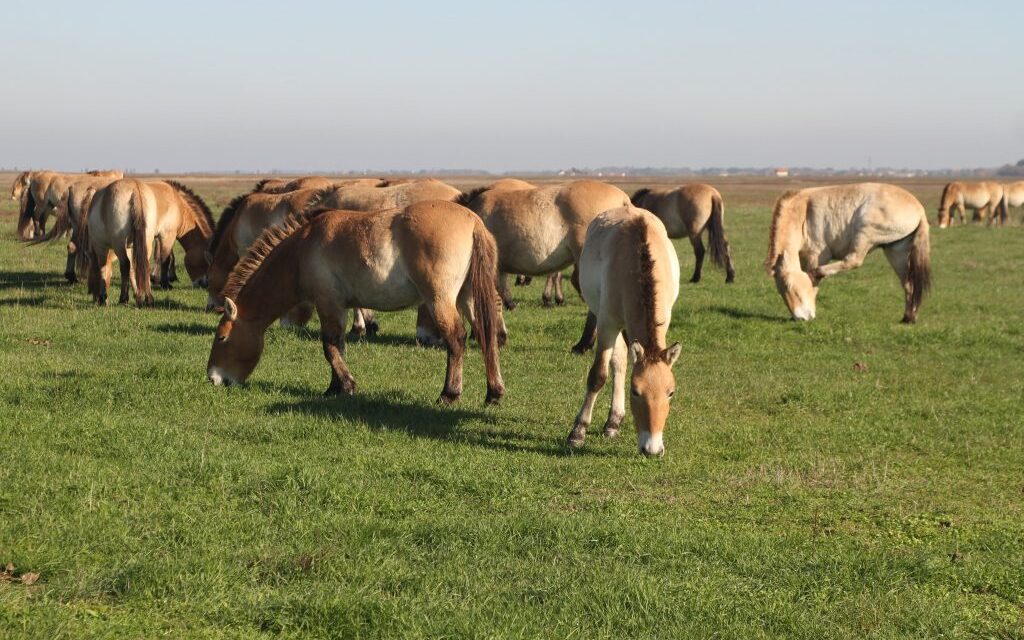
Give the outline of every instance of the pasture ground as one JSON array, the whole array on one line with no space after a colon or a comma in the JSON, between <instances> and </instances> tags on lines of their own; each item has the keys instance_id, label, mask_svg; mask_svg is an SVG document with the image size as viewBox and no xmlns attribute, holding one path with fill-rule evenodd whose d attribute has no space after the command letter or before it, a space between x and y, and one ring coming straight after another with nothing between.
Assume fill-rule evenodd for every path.
<instances>
[{"instance_id":1,"label":"pasture ground","mask_svg":"<svg viewBox=\"0 0 1024 640\"><path fill-rule=\"evenodd\" d=\"M792 182L716 180L726 199L726 225L737 263L737 283L726 286L722 272L707 268L703 284L683 284L669 336L684 346L663 460L639 457L630 417L616 442L592 435L582 453L567 455L561 446L581 401L589 360L568 353L582 323L583 303L567 288L568 305L548 311L539 306L540 283L515 290L521 307L507 316L512 338L501 359L509 395L499 408L483 408L484 384L479 350L467 356L465 395L456 407L438 406L445 354L413 345L414 312L382 315L380 337L349 346L348 360L361 388L356 398L323 399L329 376L315 332L271 328L263 360L246 388L216 389L203 377L216 318L204 312L205 292L183 287L157 293L157 309L93 308L83 287L62 283L62 246L22 247L13 238L15 204L4 195L0 225L0 635L6 637L576 637L1024 637L1024 292L1024 227L932 229L934 288L915 327L901 326L902 293L883 255L874 252L863 268L824 283L814 323L793 324L762 267L771 202ZM186 178L217 210L252 181ZM939 183L909 184L934 216ZM693 258L685 240L677 245L686 280ZM606 389L594 419L599 426L609 398Z\"/></svg>"}]
</instances>

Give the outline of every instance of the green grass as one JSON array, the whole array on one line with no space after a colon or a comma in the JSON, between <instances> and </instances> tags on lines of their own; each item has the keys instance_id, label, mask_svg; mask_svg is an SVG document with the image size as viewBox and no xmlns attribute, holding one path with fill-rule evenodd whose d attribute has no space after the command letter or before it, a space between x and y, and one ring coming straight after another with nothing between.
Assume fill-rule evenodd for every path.
<instances>
[{"instance_id":1,"label":"green grass","mask_svg":"<svg viewBox=\"0 0 1024 640\"><path fill-rule=\"evenodd\" d=\"M727 227L737 260L738 282L726 287L722 273L708 268L703 284L683 285L669 337L684 344L663 460L639 457L630 418L616 442L592 434L583 452L567 456L561 446L580 403L590 360L568 354L582 322L583 304L570 292L566 308L541 309L538 284L516 291L521 307L507 316L512 340L501 356L508 396L499 408L483 408L484 381L479 351L468 355L464 399L454 408L438 406L445 354L412 346L414 313L384 314L380 339L349 346L348 362L361 388L356 399L322 399L330 375L315 334L271 328L263 359L246 388L216 389L204 380L215 317L202 312L206 293L182 287L158 295L156 310L92 307L83 287L61 284L61 246L26 248L10 239L13 220L5 215L0 252L0 561L39 575L38 583L0 582L0 635L7 637L580 637L1024 637L1024 297L1021 290L1024 228L933 230L934 288L915 327L901 326L902 292L883 255L872 254L863 268L824 283L815 322L794 324L760 266L773 191L727 210ZM680 244L684 279L692 265L690 248ZM606 389L594 418L600 425L610 397Z\"/></svg>"}]
</instances>

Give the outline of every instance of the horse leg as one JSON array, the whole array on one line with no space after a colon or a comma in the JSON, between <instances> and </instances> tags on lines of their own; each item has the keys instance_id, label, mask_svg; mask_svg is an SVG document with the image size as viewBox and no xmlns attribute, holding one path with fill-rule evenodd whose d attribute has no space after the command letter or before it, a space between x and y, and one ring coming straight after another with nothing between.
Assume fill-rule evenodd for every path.
<instances>
[{"instance_id":1,"label":"horse leg","mask_svg":"<svg viewBox=\"0 0 1024 640\"><path fill-rule=\"evenodd\" d=\"M321 336L324 356L331 368L332 372L331 382L324 394L325 396L352 395L356 392L356 383L344 360L345 344L345 329L347 318L347 309L338 305L325 306L317 305L317 309L321 322Z\"/></svg>"},{"instance_id":2,"label":"horse leg","mask_svg":"<svg viewBox=\"0 0 1024 640\"><path fill-rule=\"evenodd\" d=\"M555 284L554 279L556 274L549 274L546 279L544 289L542 295L542 305L545 307L553 307L553 299Z\"/></svg>"},{"instance_id":3,"label":"horse leg","mask_svg":"<svg viewBox=\"0 0 1024 640\"><path fill-rule=\"evenodd\" d=\"M500 296L505 308L510 311L515 309L517 305L512 298L510 289L508 285L508 273L500 271L498 279L498 289Z\"/></svg>"},{"instance_id":4,"label":"horse leg","mask_svg":"<svg viewBox=\"0 0 1024 640\"><path fill-rule=\"evenodd\" d=\"M485 342L487 338L478 336L477 341L484 356L485 366L485 372L487 379L487 393L485 403L490 404L497 404L504 395L505 389L500 370L499 358L496 350L489 353L485 348ZM464 319L473 327L474 321L473 301L470 287L467 282L460 293L458 301L458 309ZM503 319L497 333L496 340L498 348L503 347L507 340ZM496 302L500 313L500 303Z\"/></svg>"},{"instance_id":5,"label":"horse leg","mask_svg":"<svg viewBox=\"0 0 1024 640\"><path fill-rule=\"evenodd\" d=\"M593 363L590 369L587 380L587 389L582 406L577 416L573 427L568 435L566 443L569 448L580 448L584 443L587 430L591 422L593 410L598 394L607 381L609 373L609 367L616 341L620 335L620 331L611 331L603 327L599 335Z\"/></svg>"},{"instance_id":6,"label":"horse leg","mask_svg":"<svg viewBox=\"0 0 1024 640\"><path fill-rule=\"evenodd\" d=\"M695 257L695 266L693 274L690 280L691 283L696 283L700 282L702 275L702 269L705 256L705 249L700 233L689 238L692 245Z\"/></svg>"},{"instance_id":7,"label":"horse leg","mask_svg":"<svg viewBox=\"0 0 1024 640\"><path fill-rule=\"evenodd\" d=\"M425 304L421 304L417 310L416 341L418 345L431 347L442 346L443 342L440 334L432 316Z\"/></svg>"},{"instance_id":8,"label":"horse leg","mask_svg":"<svg viewBox=\"0 0 1024 640\"><path fill-rule=\"evenodd\" d=\"M132 266L126 251L122 254L118 255L120 274L120 294L118 304L127 304L129 301L129 287L134 290L135 289L134 280L131 276Z\"/></svg>"},{"instance_id":9,"label":"horse leg","mask_svg":"<svg viewBox=\"0 0 1024 640\"><path fill-rule=\"evenodd\" d=\"M914 285L910 277L909 268L909 257L914 238L912 236L885 246L883 250L890 264L899 278L905 293L905 312L902 319L903 323L915 323L918 310L913 301L914 295Z\"/></svg>"},{"instance_id":10,"label":"horse leg","mask_svg":"<svg viewBox=\"0 0 1024 640\"><path fill-rule=\"evenodd\" d=\"M560 270L554 274L555 296L555 303L560 306L565 305L565 300L562 287L563 274Z\"/></svg>"},{"instance_id":11,"label":"horse leg","mask_svg":"<svg viewBox=\"0 0 1024 640\"><path fill-rule=\"evenodd\" d=\"M447 350L447 362L445 383L438 401L447 404L455 402L461 396L463 387L463 364L466 341L466 331L455 304L451 300L435 299L427 304L428 309L435 323Z\"/></svg>"},{"instance_id":12,"label":"horse leg","mask_svg":"<svg viewBox=\"0 0 1024 640\"><path fill-rule=\"evenodd\" d=\"M571 352L578 354L584 354L593 347L597 336L597 317L588 309L584 327L579 341L572 347ZM582 298L582 294L579 283L578 263L574 268L570 281L573 286Z\"/></svg>"},{"instance_id":13,"label":"horse leg","mask_svg":"<svg viewBox=\"0 0 1024 640\"><path fill-rule=\"evenodd\" d=\"M157 255L160 271L159 285L162 290L169 290L172 288L171 281L171 272L174 267L173 242L175 240L173 236L168 240L162 237L158 241L158 251Z\"/></svg>"},{"instance_id":14,"label":"horse leg","mask_svg":"<svg viewBox=\"0 0 1024 640\"><path fill-rule=\"evenodd\" d=\"M75 284L78 280L75 268L76 255L79 248L78 248L73 234L72 240L67 244L67 251L66 266L64 275L69 284Z\"/></svg>"},{"instance_id":15,"label":"horse leg","mask_svg":"<svg viewBox=\"0 0 1024 640\"><path fill-rule=\"evenodd\" d=\"M363 314L361 309L357 308L353 310L353 320L351 329L348 335L348 340L357 340L366 335L366 327Z\"/></svg>"},{"instance_id":16,"label":"horse leg","mask_svg":"<svg viewBox=\"0 0 1024 640\"><path fill-rule=\"evenodd\" d=\"M840 260L836 262L832 262L816 268L810 272L812 278L819 280L835 275L839 273L857 268L861 265L872 246L869 242L863 239L856 239L850 252Z\"/></svg>"},{"instance_id":17,"label":"horse leg","mask_svg":"<svg viewBox=\"0 0 1024 640\"><path fill-rule=\"evenodd\" d=\"M515 281L515 286L529 286L532 282L532 277L523 275L517 275Z\"/></svg>"},{"instance_id":18,"label":"horse leg","mask_svg":"<svg viewBox=\"0 0 1024 640\"><path fill-rule=\"evenodd\" d=\"M106 290L101 271L101 263L98 256L94 250L90 248L92 258L89 263L87 275L87 287L90 294L92 295L94 303L101 305L106 305Z\"/></svg>"},{"instance_id":19,"label":"horse leg","mask_svg":"<svg viewBox=\"0 0 1024 640\"><path fill-rule=\"evenodd\" d=\"M618 436L621 423L625 415L625 377L627 362L627 347L622 332L616 338L611 357L612 399L608 418L603 429L604 436L611 438Z\"/></svg>"},{"instance_id":20,"label":"horse leg","mask_svg":"<svg viewBox=\"0 0 1024 640\"><path fill-rule=\"evenodd\" d=\"M168 282L177 282L178 280L177 272L176 267L176 260L173 251L171 249L168 253L169 266L168 271ZM173 249L173 239L172 241L172 249Z\"/></svg>"},{"instance_id":21,"label":"horse leg","mask_svg":"<svg viewBox=\"0 0 1024 640\"><path fill-rule=\"evenodd\" d=\"M378 334L379 330L379 324L376 319L375 312L370 309L360 309L362 314L365 326L366 336L372 338Z\"/></svg>"},{"instance_id":22,"label":"horse leg","mask_svg":"<svg viewBox=\"0 0 1024 640\"><path fill-rule=\"evenodd\" d=\"M280 319L280 323L283 328L302 327L306 325L311 319L314 309L313 304L304 302L297 305L291 309Z\"/></svg>"}]
</instances>

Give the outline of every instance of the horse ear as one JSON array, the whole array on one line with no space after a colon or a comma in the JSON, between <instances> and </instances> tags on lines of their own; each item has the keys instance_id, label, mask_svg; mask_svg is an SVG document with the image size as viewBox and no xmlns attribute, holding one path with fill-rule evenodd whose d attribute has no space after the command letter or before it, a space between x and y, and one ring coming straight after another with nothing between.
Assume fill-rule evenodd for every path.
<instances>
[{"instance_id":1,"label":"horse ear","mask_svg":"<svg viewBox=\"0 0 1024 640\"><path fill-rule=\"evenodd\" d=\"M663 359L670 367L674 365L681 353L681 346L679 342L676 342L663 352Z\"/></svg>"},{"instance_id":2,"label":"horse ear","mask_svg":"<svg viewBox=\"0 0 1024 640\"><path fill-rule=\"evenodd\" d=\"M231 321L235 321L238 316L238 310L236 305L234 301L229 298L225 298L224 303L224 317Z\"/></svg>"},{"instance_id":3,"label":"horse ear","mask_svg":"<svg viewBox=\"0 0 1024 640\"><path fill-rule=\"evenodd\" d=\"M634 340L630 345L629 352L631 363L635 364L635 363L643 360L645 354L644 349L639 342Z\"/></svg>"}]
</instances>

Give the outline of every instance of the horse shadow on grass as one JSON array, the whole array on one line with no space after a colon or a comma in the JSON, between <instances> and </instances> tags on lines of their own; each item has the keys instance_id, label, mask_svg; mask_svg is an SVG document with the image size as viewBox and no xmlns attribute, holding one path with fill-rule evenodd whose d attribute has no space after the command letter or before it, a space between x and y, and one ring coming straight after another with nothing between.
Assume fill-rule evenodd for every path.
<instances>
[{"instance_id":1,"label":"horse shadow on grass","mask_svg":"<svg viewBox=\"0 0 1024 640\"><path fill-rule=\"evenodd\" d=\"M0 307L11 306L42 307L47 305L47 298L44 296L31 296L29 297L24 297L5 299L0 299Z\"/></svg>"},{"instance_id":2,"label":"horse shadow on grass","mask_svg":"<svg viewBox=\"0 0 1024 640\"><path fill-rule=\"evenodd\" d=\"M167 323L156 325L152 330L162 333L198 336L212 336L216 327L214 325L210 325L193 322L182 322L180 323Z\"/></svg>"},{"instance_id":3,"label":"horse shadow on grass","mask_svg":"<svg viewBox=\"0 0 1024 640\"><path fill-rule=\"evenodd\" d=\"M437 403L429 404L414 400L406 392L399 390L358 394L348 397L310 397L311 390L290 385L283 387L264 384L252 386L298 396L298 401L273 403L265 411L271 415L299 414L331 420L345 419L361 422L371 429L402 432L416 436L516 453L537 453L550 456L564 457L569 453L557 439L544 438L499 427L497 417L498 407L474 409ZM584 455L613 455L609 452L583 450ZM467 422L477 423L473 428L460 430L459 426Z\"/></svg>"},{"instance_id":4,"label":"horse shadow on grass","mask_svg":"<svg viewBox=\"0 0 1024 640\"><path fill-rule=\"evenodd\" d=\"M707 310L733 319L748 320L752 319L775 323L787 323L790 319L776 315L770 315L758 312L755 312L719 305L707 307Z\"/></svg>"},{"instance_id":5,"label":"horse shadow on grass","mask_svg":"<svg viewBox=\"0 0 1024 640\"><path fill-rule=\"evenodd\" d=\"M68 284L64 278L56 274L44 272L24 271L0 271L0 290L17 289L32 289L39 288L54 287Z\"/></svg>"}]
</instances>

